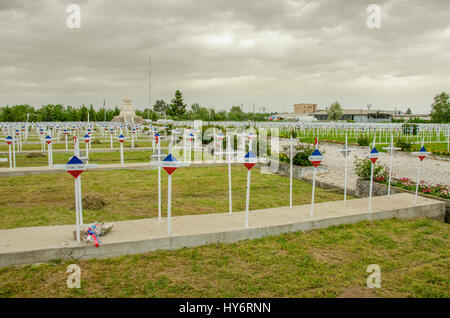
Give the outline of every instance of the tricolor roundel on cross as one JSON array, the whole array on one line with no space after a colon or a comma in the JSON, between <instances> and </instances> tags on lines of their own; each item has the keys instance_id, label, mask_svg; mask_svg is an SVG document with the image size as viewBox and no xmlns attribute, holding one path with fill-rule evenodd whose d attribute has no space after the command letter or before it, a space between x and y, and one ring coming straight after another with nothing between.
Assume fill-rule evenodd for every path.
<instances>
[{"instance_id":1,"label":"tricolor roundel on cross","mask_svg":"<svg viewBox=\"0 0 450 318\"><path fill-rule=\"evenodd\" d=\"M308 157L309 160L312 164L315 167L319 166L321 162L323 159L323 155L321 153L318 149L315 149L313 153Z\"/></svg>"},{"instance_id":2,"label":"tricolor roundel on cross","mask_svg":"<svg viewBox=\"0 0 450 318\"><path fill-rule=\"evenodd\" d=\"M119 134L118 141L122 143L125 141L125 137L122 133L120 136Z\"/></svg>"},{"instance_id":3,"label":"tricolor roundel on cross","mask_svg":"<svg viewBox=\"0 0 450 318\"><path fill-rule=\"evenodd\" d=\"M48 144L50 144L52 141L52 139L48 134L45 138L45 142Z\"/></svg>"},{"instance_id":4,"label":"tricolor roundel on cross","mask_svg":"<svg viewBox=\"0 0 450 318\"><path fill-rule=\"evenodd\" d=\"M250 170L255 166L256 162L256 157L254 153L250 151L244 156L244 166L249 170Z\"/></svg>"},{"instance_id":5,"label":"tricolor roundel on cross","mask_svg":"<svg viewBox=\"0 0 450 318\"><path fill-rule=\"evenodd\" d=\"M159 132L156 132L154 135L156 144L158 144L160 135Z\"/></svg>"},{"instance_id":6,"label":"tricolor roundel on cross","mask_svg":"<svg viewBox=\"0 0 450 318\"><path fill-rule=\"evenodd\" d=\"M370 160L371 160L374 165L376 161L377 161L379 156L379 152L377 151L376 147L373 147L371 151L368 156Z\"/></svg>"},{"instance_id":7,"label":"tricolor roundel on cross","mask_svg":"<svg viewBox=\"0 0 450 318\"><path fill-rule=\"evenodd\" d=\"M418 152L412 153L415 155L419 157L420 161L423 161L428 154L429 154L431 153L427 151L423 145L420 150Z\"/></svg>"},{"instance_id":8,"label":"tricolor roundel on cross","mask_svg":"<svg viewBox=\"0 0 450 318\"><path fill-rule=\"evenodd\" d=\"M8 136L5 138L5 142L9 145L12 144L13 140L14 139L10 136Z\"/></svg>"},{"instance_id":9,"label":"tricolor roundel on cross","mask_svg":"<svg viewBox=\"0 0 450 318\"><path fill-rule=\"evenodd\" d=\"M86 134L83 138L86 143L89 143L91 138L89 134Z\"/></svg>"},{"instance_id":10,"label":"tricolor roundel on cross","mask_svg":"<svg viewBox=\"0 0 450 318\"><path fill-rule=\"evenodd\" d=\"M79 178L77 177L85 170L84 163L76 156L74 156L67 162L65 170L69 173L75 178Z\"/></svg>"},{"instance_id":11,"label":"tricolor roundel on cross","mask_svg":"<svg viewBox=\"0 0 450 318\"><path fill-rule=\"evenodd\" d=\"M162 166L165 171L170 175L177 169L179 164L176 158L170 153L169 154L166 158L163 159Z\"/></svg>"}]
</instances>

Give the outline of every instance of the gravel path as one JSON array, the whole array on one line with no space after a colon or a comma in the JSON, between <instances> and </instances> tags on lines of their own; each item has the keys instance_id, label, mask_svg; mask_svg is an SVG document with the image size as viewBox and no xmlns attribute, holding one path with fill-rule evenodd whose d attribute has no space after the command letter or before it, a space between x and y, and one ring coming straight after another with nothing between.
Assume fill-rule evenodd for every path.
<instances>
[{"instance_id":1,"label":"gravel path","mask_svg":"<svg viewBox=\"0 0 450 318\"><path fill-rule=\"evenodd\" d=\"M317 175L318 180L329 183L339 185L343 185L344 175L344 158L339 150L343 148L343 144L321 143L319 149L324 155L324 159L322 163L328 167L329 172ZM434 159L427 157L423 162L423 166L421 175L421 179L427 183L438 184L450 184L450 161ZM416 180L420 161L417 157L412 156L408 153L394 152L392 159L392 168L395 177L407 177ZM369 147L363 147L349 146L356 149L350 155L348 159L348 188L355 189L356 179L354 160L357 158L364 158L369 151ZM381 153L377 162L389 167L389 153ZM280 141L280 148L289 144L289 140L285 139Z\"/></svg>"}]
</instances>

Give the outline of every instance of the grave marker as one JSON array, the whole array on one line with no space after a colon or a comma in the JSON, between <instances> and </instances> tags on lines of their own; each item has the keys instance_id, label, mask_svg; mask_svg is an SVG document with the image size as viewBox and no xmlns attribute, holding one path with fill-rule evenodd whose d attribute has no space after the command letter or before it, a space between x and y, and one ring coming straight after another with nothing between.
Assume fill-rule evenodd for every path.
<instances>
[{"instance_id":1,"label":"grave marker","mask_svg":"<svg viewBox=\"0 0 450 318\"><path fill-rule=\"evenodd\" d=\"M47 135L45 138L45 142L47 143L48 147L47 146L48 152L48 163L49 167L52 167L53 165L53 158L52 147L52 143L53 139L52 138L50 135Z\"/></svg>"},{"instance_id":2,"label":"grave marker","mask_svg":"<svg viewBox=\"0 0 450 318\"><path fill-rule=\"evenodd\" d=\"M74 177L75 181L75 198L76 220L76 238L77 242L80 242L80 228L83 224L82 204L81 183L81 173L88 168L93 168L98 166L96 165L88 164L84 164L82 160L75 155L64 165L54 165L55 168L63 168L70 174Z\"/></svg>"},{"instance_id":3,"label":"grave marker","mask_svg":"<svg viewBox=\"0 0 450 318\"><path fill-rule=\"evenodd\" d=\"M312 196L311 207L310 216L312 220L314 213L314 204L315 192L316 174L317 166L319 166L323 159L323 155L321 153L318 149L318 140L319 139L315 138L315 149L314 151L308 158L314 167L313 174Z\"/></svg>"},{"instance_id":4,"label":"grave marker","mask_svg":"<svg viewBox=\"0 0 450 318\"><path fill-rule=\"evenodd\" d=\"M9 157L10 169L13 169L13 159L15 162L15 155L13 158L12 153L12 149L13 138L11 136L7 136L5 139L5 141L9 148ZM14 161L14 165L15 167L15 163Z\"/></svg>"},{"instance_id":5,"label":"grave marker","mask_svg":"<svg viewBox=\"0 0 450 318\"><path fill-rule=\"evenodd\" d=\"M417 200L419 184L420 184L421 171L422 169L423 161L426 157L426 156L430 154L431 153L427 151L424 146L424 140L422 140L422 142L420 150L417 152L413 152L412 154L420 159L420 163L418 169L418 175L417 179L415 195L414 200L415 205L417 201Z\"/></svg>"},{"instance_id":6,"label":"grave marker","mask_svg":"<svg viewBox=\"0 0 450 318\"><path fill-rule=\"evenodd\" d=\"M257 160L255 155L253 152L249 151L244 157L244 165L247 169L247 179L246 200L245 221L245 225L246 229L248 227L249 209L250 191L251 171L251 170L255 165Z\"/></svg>"},{"instance_id":7,"label":"grave marker","mask_svg":"<svg viewBox=\"0 0 450 318\"><path fill-rule=\"evenodd\" d=\"M172 185L172 175L175 170L179 167L183 166L187 166L190 164L183 162L179 162L170 152L169 154L162 162L162 166L164 170L168 173L168 197L167 218L167 228L168 234L170 237L171 233L171 207Z\"/></svg>"},{"instance_id":8,"label":"grave marker","mask_svg":"<svg viewBox=\"0 0 450 318\"><path fill-rule=\"evenodd\" d=\"M377 161L379 157L379 153L376 148L375 145L375 139L374 137L373 143L373 147L370 153L367 155L368 157L371 161L371 175L370 180L369 197L369 201L368 212L371 212L372 206L372 202L373 182L373 177L374 165L376 161Z\"/></svg>"},{"instance_id":9,"label":"grave marker","mask_svg":"<svg viewBox=\"0 0 450 318\"><path fill-rule=\"evenodd\" d=\"M383 149L388 150L389 150L390 155L389 162L389 170L388 189L388 196L390 196L391 188L392 170L392 156L394 151L397 150L401 150L401 148L398 148L394 147L393 142L393 136L391 132L390 141L390 146L388 147L383 147Z\"/></svg>"},{"instance_id":10,"label":"grave marker","mask_svg":"<svg viewBox=\"0 0 450 318\"><path fill-rule=\"evenodd\" d=\"M347 191L347 162L348 157L353 150L355 149L353 148L348 148L348 140L347 133L346 131L345 140L345 146L344 148L340 150L345 159L344 164L344 203L346 203Z\"/></svg>"},{"instance_id":11,"label":"grave marker","mask_svg":"<svg viewBox=\"0 0 450 318\"><path fill-rule=\"evenodd\" d=\"M122 134L117 137L117 138L120 144L120 157L121 165L124 166L124 162L123 145L124 141L129 137L126 137Z\"/></svg>"}]
</instances>

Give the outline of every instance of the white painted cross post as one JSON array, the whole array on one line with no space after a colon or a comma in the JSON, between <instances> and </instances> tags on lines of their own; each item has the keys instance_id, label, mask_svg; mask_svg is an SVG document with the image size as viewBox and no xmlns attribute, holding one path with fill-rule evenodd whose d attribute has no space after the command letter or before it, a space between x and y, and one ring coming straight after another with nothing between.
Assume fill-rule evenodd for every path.
<instances>
[{"instance_id":1,"label":"white painted cross post","mask_svg":"<svg viewBox=\"0 0 450 318\"><path fill-rule=\"evenodd\" d=\"M247 169L247 179L246 196L246 200L245 221L245 225L246 229L248 227L249 211L250 191L251 174L251 170L255 165L257 161L257 159L254 153L253 152L249 150L249 151L244 157L244 165Z\"/></svg>"},{"instance_id":2,"label":"white painted cross post","mask_svg":"<svg viewBox=\"0 0 450 318\"><path fill-rule=\"evenodd\" d=\"M390 155L389 162L389 170L388 189L388 196L390 196L391 189L392 171L392 160L393 152L396 150L401 150L401 148L398 148L394 147L393 142L393 135L391 132L390 139L390 146L388 147L383 147L383 149L388 150L389 150Z\"/></svg>"},{"instance_id":3,"label":"white painted cross post","mask_svg":"<svg viewBox=\"0 0 450 318\"><path fill-rule=\"evenodd\" d=\"M131 133L132 133L131 140L131 148L134 149L134 142L136 131L136 129L134 128L132 128Z\"/></svg>"},{"instance_id":4,"label":"white painted cross post","mask_svg":"<svg viewBox=\"0 0 450 318\"><path fill-rule=\"evenodd\" d=\"M121 165L124 166L124 162L123 145L124 141L129 137L126 137L122 134L117 137L117 138L120 144L120 157Z\"/></svg>"},{"instance_id":5,"label":"white painted cross post","mask_svg":"<svg viewBox=\"0 0 450 318\"><path fill-rule=\"evenodd\" d=\"M368 157L371 161L371 175L370 180L369 197L369 201L368 212L371 212L372 208L372 202L373 182L373 177L374 165L377 160L378 160L379 154L375 146L375 137L373 141L373 146L371 151L368 155Z\"/></svg>"},{"instance_id":6,"label":"white painted cross post","mask_svg":"<svg viewBox=\"0 0 450 318\"><path fill-rule=\"evenodd\" d=\"M158 145L157 148L157 160L156 162L152 162L149 164L153 165L157 165L158 169L158 220L160 221L162 220L161 205L161 165L162 167L161 154L160 141L159 139L160 135L157 131L154 136L153 141Z\"/></svg>"},{"instance_id":7,"label":"white painted cross post","mask_svg":"<svg viewBox=\"0 0 450 318\"><path fill-rule=\"evenodd\" d=\"M318 141L316 137L315 148L316 146L315 150L308 158L314 167L313 174L312 196L311 205L310 217L313 218L314 214L314 206L315 190L316 174L317 166L319 166L323 159L323 155L321 153L318 149Z\"/></svg>"},{"instance_id":8,"label":"white painted cross post","mask_svg":"<svg viewBox=\"0 0 450 318\"><path fill-rule=\"evenodd\" d=\"M86 134L83 138L84 142L85 140L86 146L86 155L85 155L87 162L89 159L89 144L91 140L91 136L88 134Z\"/></svg>"},{"instance_id":9,"label":"white painted cross post","mask_svg":"<svg viewBox=\"0 0 450 318\"><path fill-rule=\"evenodd\" d=\"M175 157L170 153L169 154L162 162L162 166L164 170L168 173L168 196L167 217L167 227L168 235L170 236L172 232L171 229L171 206L172 186L171 177L173 172L179 167L183 166L187 166L190 164L189 163L177 161Z\"/></svg>"},{"instance_id":10,"label":"white painted cross post","mask_svg":"<svg viewBox=\"0 0 450 318\"><path fill-rule=\"evenodd\" d=\"M67 140L68 130L66 129L64 129L64 133L63 131L65 138L65 148L67 152L68 149L68 138Z\"/></svg>"},{"instance_id":11,"label":"white painted cross post","mask_svg":"<svg viewBox=\"0 0 450 318\"><path fill-rule=\"evenodd\" d=\"M52 167L53 165L53 158L52 147L52 143L53 139L52 138L50 135L47 135L45 138L45 142L46 142L48 146L47 145L48 151L48 163L49 167Z\"/></svg>"},{"instance_id":12,"label":"white painted cross post","mask_svg":"<svg viewBox=\"0 0 450 318\"><path fill-rule=\"evenodd\" d=\"M418 168L418 174L416 186L415 196L414 200L414 204L416 204L417 200L419 184L420 184L421 173L423 161L428 154L430 154L430 152L427 152L427 151L424 146L424 140L422 140L422 142L420 150L417 152L413 152L412 154L420 159L420 164Z\"/></svg>"},{"instance_id":13,"label":"white painted cross post","mask_svg":"<svg viewBox=\"0 0 450 318\"><path fill-rule=\"evenodd\" d=\"M76 220L76 238L77 242L80 242L80 228L83 224L82 204L81 183L81 173L85 170L89 168L93 168L97 167L97 164L94 165L90 164L84 164L82 160L75 155L64 165L54 165L55 168L63 168L75 178L75 198Z\"/></svg>"},{"instance_id":14,"label":"white painted cross post","mask_svg":"<svg viewBox=\"0 0 450 318\"><path fill-rule=\"evenodd\" d=\"M12 156L12 148L13 138L11 136L7 136L5 139L5 141L9 147L9 157L10 169L13 169L13 159L15 162L15 157Z\"/></svg>"},{"instance_id":15,"label":"white painted cross post","mask_svg":"<svg viewBox=\"0 0 450 318\"><path fill-rule=\"evenodd\" d=\"M229 214L232 214L232 177L231 170L232 156L238 153L234 151L231 146L231 135L227 135L227 151L218 152L217 155L222 156L220 155L225 155L227 156L228 170L228 175L229 195Z\"/></svg>"},{"instance_id":16,"label":"white painted cross post","mask_svg":"<svg viewBox=\"0 0 450 318\"><path fill-rule=\"evenodd\" d=\"M191 132L190 132L187 137L187 138L189 142L189 151L188 153L189 157L188 162L191 162L192 156L192 141L195 139L195 135ZM194 151L195 153L195 149L194 147Z\"/></svg>"},{"instance_id":17,"label":"white painted cross post","mask_svg":"<svg viewBox=\"0 0 450 318\"><path fill-rule=\"evenodd\" d=\"M112 128L111 127L109 131L110 135L110 148L112 151L113 147L113 141L114 129Z\"/></svg>"},{"instance_id":18,"label":"white painted cross post","mask_svg":"<svg viewBox=\"0 0 450 318\"><path fill-rule=\"evenodd\" d=\"M342 153L345 159L344 164L344 203L346 203L347 191L347 162L348 157L350 154L354 149L355 148L348 148L348 141L347 132L346 130L345 139L345 147L339 151L343 152Z\"/></svg>"},{"instance_id":19,"label":"white painted cross post","mask_svg":"<svg viewBox=\"0 0 450 318\"><path fill-rule=\"evenodd\" d=\"M293 202L293 195L292 191L293 179L293 142L292 133L290 136L290 208L292 208Z\"/></svg>"}]
</instances>

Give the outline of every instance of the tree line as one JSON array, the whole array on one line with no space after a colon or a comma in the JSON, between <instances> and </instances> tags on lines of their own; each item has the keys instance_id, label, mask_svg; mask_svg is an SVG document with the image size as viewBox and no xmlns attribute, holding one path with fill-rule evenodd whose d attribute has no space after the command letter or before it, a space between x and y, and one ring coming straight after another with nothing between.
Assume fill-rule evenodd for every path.
<instances>
[{"instance_id":1,"label":"tree line","mask_svg":"<svg viewBox=\"0 0 450 318\"><path fill-rule=\"evenodd\" d=\"M197 103L192 104L189 110L185 103L181 92L177 90L173 99L168 103L163 100L156 100L152 108L146 108L143 110L136 110L137 115L153 121L160 119L189 120L220 121L263 121L268 120L269 114L244 112L240 106L232 106L230 111L223 110L218 111L213 108L202 107ZM120 110L116 105L114 109L102 109L96 110L92 104L88 107L84 105L80 107L74 107L69 105L65 106L61 104L51 105L53 104L44 105L37 109L29 105L26 104L22 105L6 106L0 108L0 121L5 122L25 122L29 113L28 121L32 122L47 121L87 121L89 117L89 121L109 121L119 114Z\"/></svg>"}]
</instances>

